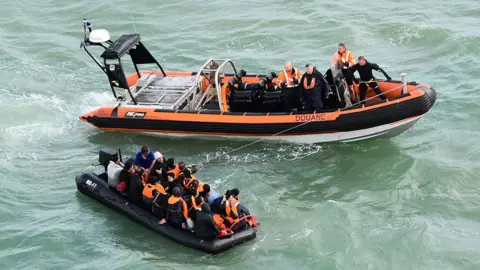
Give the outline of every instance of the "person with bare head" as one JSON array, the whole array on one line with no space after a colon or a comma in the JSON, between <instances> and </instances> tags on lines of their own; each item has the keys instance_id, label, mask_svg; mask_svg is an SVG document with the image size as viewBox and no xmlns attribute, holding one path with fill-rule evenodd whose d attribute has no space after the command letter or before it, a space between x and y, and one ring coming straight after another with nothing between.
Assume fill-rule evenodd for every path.
<instances>
[{"instance_id":1,"label":"person with bare head","mask_svg":"<svg viewBox=\"0 0 480 270\"><path fill-rule=\"evenodd\" d=\"M354 91L353 84L353 75L350 69L354 64L355 66L355 60L352 52L348 50L347 51L346 45L343 43L339 43L338 46L338 50L337 52L338 56L338 60L349 89L352 98L357 99L356 96L356 92Z\"/></svg>"},{"instance_id":2,"label":"person with bare head","mask_svg":"<svg viewBox=\"0 0 480 270\"><path fill-rule=\"evenodd\" d=\"M382 100L386 99L385 95L382 93L376 80L372 72L374 70L382 72L389 82L392 78L382 69L376 64L367 61L363 55L358 58L358 63L351 67L350 68L352 74L357 71L360 75L361 81L359 85L360 93L360 102L365 103L366 94L368 87L371 87L374 91Z\"/></svg>"},{"instance_id":3,"label":"person with bare head","mask_svg":"<svg viewBox=\"0 0 480 270\"><path fill-rule=\"evenodd\" d=\"M299 91L298 86L300 78L301 80L302 74L298 68L294 67L291 61L286 61L284 68L279 74L277 81L277 86L282 89L282 94L284 97L284 112L290 112L297 102L297 108L299 103Z\"/></svg>"},{"instance_id":4,"label":"person with bare head","mask_svg":"<svg viewBox=\"0 0 480 270\"><path fill-rule=\"evenodd\" d=\"M302 88L305 102L305 106L307 111L319 111L324 107L323 102L323 98L327 90L327 84L322 74L311 64L306 64L306 73L302 77L300 81L300 87Z\"/></svg>"}]
</instances>

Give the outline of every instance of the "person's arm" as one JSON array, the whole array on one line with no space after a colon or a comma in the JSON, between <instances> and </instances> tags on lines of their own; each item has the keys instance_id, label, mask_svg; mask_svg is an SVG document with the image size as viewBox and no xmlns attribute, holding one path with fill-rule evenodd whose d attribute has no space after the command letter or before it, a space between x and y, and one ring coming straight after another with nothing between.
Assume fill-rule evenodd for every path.
<instances>
[{"instance_id":1,"label":"person's arm","mask_svg":"<svg viewBox=\"0 0 480 270\"><path fill-rule=\"evenodd\" d=\"M380 72L383 73L383 74L388 81L392 80L391 79L391 77L381 68L376 64L374 63L370 63L370 65L372 68L372 69Z\"/></svg>"},{"instance_id":2,"label":"person's arm","mask_svg":"<svg viewBox=\"0 0 480 270\"><path fill-rule=\"evenodd\" d=\"M300 88L303 89L304 89L303 84L304 79L305 81L305 77L306 73L304 73L301 78L299 84Z\"/></svg>"},{"instance_id":3,"label":"person's arm","mask_svg":"<svg viewBox=\"0 0 480 270\"><path fill-rule=\"evenodd\" d=\"M215 230L216 234L217 235L221 234L221 231L216 224L214 220L212 215L210 215L209 218L209 222L213 229Z\"/></svg>"},{"instance_id":4,"label":"person's arm","mask_svg":"<svg viewBox=\"0 0 480 270\"><path fill-rule=\"evenodd\" d=\"M249 215L250 215L249 209L241 202L237 207L238 210L248 216Z\"/></svg>"},{"instance_id":5,"label":"person's arm","mask_svg":"<svg viewBox=\"0 0 480 270\"><path fill-rule=\"evenodd\" d=\"M186 203L185 200L181 199L182 203L183 213L183 215L186 221L189 218L188 213L188 208Z\"/></svg>"},{"instance_id":6,"label":"person's arm","mask_svg":"<svg viewBox=\"0 0 480 270\"><path fill-rule=\"evenodd\" d=\"M277 86L282 88L285 87L287 80L285 77L283 70L282 72L280 72L277 78Z\"/></svg>"},{"instance_id":7,"label":"person's arm","mask_svg":"<svg viewBox=\"0 0 480 270\"><path fill-rule=\"evenodd\" d=\"M141 154L140 152L136 154L135 163L134 161L135 165L140 166L141 158Z\"/></svg>"}]
</instances>

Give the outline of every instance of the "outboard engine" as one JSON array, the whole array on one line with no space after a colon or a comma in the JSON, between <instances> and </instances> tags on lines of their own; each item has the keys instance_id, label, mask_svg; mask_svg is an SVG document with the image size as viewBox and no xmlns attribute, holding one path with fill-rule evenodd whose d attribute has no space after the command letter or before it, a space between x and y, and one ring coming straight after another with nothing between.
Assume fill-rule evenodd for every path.
<instances>
[{"instance_id":1,"label":"outboard engine","mask_svg":"<svg viewBox=\"0 0 480 270\"><path fill-rule=\"evenodd\" d=\"M105 167L105 171L107 171L107 168L110 161L117 161L115 160L119 159L119 153L116 151L115 150L106 148L107 149L102 149L99 151L99 155L98 162Z\"/></svg>"}]
</instances>

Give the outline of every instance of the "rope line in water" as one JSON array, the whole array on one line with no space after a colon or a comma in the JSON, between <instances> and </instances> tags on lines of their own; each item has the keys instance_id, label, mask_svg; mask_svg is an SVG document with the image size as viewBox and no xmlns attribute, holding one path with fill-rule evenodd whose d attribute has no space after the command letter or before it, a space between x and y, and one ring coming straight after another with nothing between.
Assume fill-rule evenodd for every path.
<instances>
[{"instance_id":1,"label":"rope line in water","mask_svg":"<svg viewBox=\"0 0 480 270\"><path fill-rule=\"evenodd\" d=\"M269 136L263 137L257 140L242 146L234 149L225 153L207 160L204 162L197 164L201 167L210 162L219 158L247 147L252 145L263 141L270 137L273 137L284 133L289 131L300 127L310 123L315 120L314 119L313 117L311 120L302 123L274 134ZM339 112L362 103L362 101L358 101L350 106L347 106L343 108L338 109ZM401 88L404 86L402 85L400 86L399 86L384 92L381 93L385 94ZM381 95L381 94L377 94L377 95L371 97L364 100L363 102L373 99Z\"/></svg>"}]
</instances>

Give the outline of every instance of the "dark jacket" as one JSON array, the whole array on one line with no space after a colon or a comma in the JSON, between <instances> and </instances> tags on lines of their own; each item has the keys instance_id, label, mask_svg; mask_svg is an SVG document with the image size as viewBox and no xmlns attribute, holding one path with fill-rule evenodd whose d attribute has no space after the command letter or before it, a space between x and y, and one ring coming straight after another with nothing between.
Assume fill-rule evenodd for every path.
<instances>
[{"instance_id":1,"label":"dark jacket","mask_svg":"<svg viewBox=\"0 0 480 270\"><path fill-rule=\"evenodd\" d=\"M156 176L159 180L160 182L164 182L168 180L167 177L168 168L166 162L159 162L155 161L151 171L150 176ZM161 174L158 173L157 170L161 170Z\"/></svg>"},{"instance_id":2,"label":"dark jacket","mask_svg":"<svg viewBox=\"0 0 480 270\"><path fill-rule=\"evenodd\" d=\"M387 73L376 64L375 63L365 62L367 63L363 66L362 66L358 63L349 68L352 72L352 75L357 70L360 75L360 79L363 81L368 81L376 78L373 75L373 70L382 72L385 77L389 80L391 79Z\"/></svg>"},{"instance_id":3,"label":"dark jacket","mask_svg":"<svg viewBox=\"0 0 480 270\"><path fill-rule=\"evenodd\" d=\"M197 210L196 214L195 231L195 235L200 238L205 239L213 239L217 237L221 232L220 230L215 223L209 207L207 203L202 204L202 210L200 211Z\"/></svg>"},{"instance_id":4,"label":"dark jacket","mask_svg":"<svg viewBox=\"0 0 480 270\"><path fill-rule=\"evenodd\" d=\"M135 174L131 175L127 184L128 188L128 197L129 201L138 205L141 205L143 202L143 194L142 194L144 186L143 187L142 179L139 175L135 173Z\"/></svg>"},{"instance_id":5,"label":"dark jacket","mask_svg":"<svg viewBox=\"0 0 480 270\"><path fill-rule=\"evenodd\" d=\"M306 89L304 85L310 86L313 77L314 78L315 78L314 88L319 88L324 91L328 89L327 87L328 87L325 79L321 72L320 72L315 69L314 69L312 73L313 74L308 74L305 72L302 77L300 81L300 86L302 89ZM305 82L306 79L306 84Z\"/></svg>"}]
</instances>

